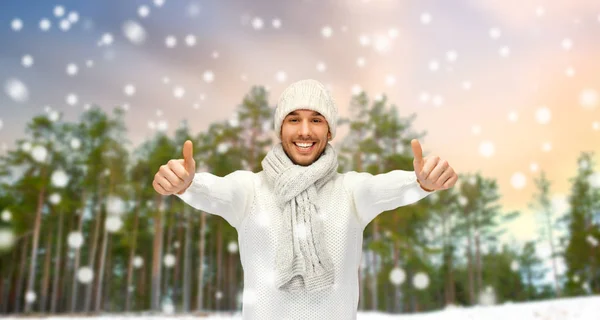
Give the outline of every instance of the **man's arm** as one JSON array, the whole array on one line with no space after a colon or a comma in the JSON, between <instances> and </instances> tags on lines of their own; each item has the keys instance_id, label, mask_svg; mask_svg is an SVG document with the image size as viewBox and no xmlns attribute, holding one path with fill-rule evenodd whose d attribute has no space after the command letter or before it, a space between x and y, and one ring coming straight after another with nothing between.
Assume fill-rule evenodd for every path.
<instances>
[{"instance_id":1,"label":"man's arm","mask_svg":"<svg viewBox=\"0 0 600 320\"><path fill-rule=\"evenodd\" d=\"M378 215L383 212L414 203L436 191L425 191L418 182L415 171L394 170L386 173L375 175L364 172L350 172L346 173L347 182L358 216L363 228L367 225Z\"/></svg>"},{"instance_id":2,"label":"man's arm","mask_svg":"<svg viewBox=\"0 0 600 320\"><path fill-rule=\"evenodd\" d=\"M250 209L251 202L253 198L253 172L239 170L222 177L220 177L207 172L197 172L189 187L180 194L174 194L191 206L199 210L212 214L221 216L231 225L237 229Z\"/></svg>"}]
</instances>

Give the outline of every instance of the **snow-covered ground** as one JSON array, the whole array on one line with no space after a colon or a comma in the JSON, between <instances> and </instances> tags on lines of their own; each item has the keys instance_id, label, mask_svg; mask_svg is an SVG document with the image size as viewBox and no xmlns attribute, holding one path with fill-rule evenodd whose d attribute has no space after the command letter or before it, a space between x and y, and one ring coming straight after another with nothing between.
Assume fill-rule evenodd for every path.
<instances>
[{"instance_id":1,"label":"snow-covered ground","mask_svg":"<svg viewBox=\"0 0 600 320\"><path fill-rule=\"evenodd\" d=\"M453 307L441 311L404 315L394 315L382 313L359 312L357 319L362 320L600 320L600 296L583 297L523 303L509 303L501 305L484 307L480 306L467 308ZM242 320L240 313L234 314L213 314L207 317L203 317L196 314L155 315L145 314L109 314L93 317L95 319L130 319L134 318L149 319L180 319L233 320ZM25 317L27 319L38 319L71 320L81 316L50 316L42 318ZM7 317L6 319L23 319L18 317Z\"/></svg>"}]
</instances>

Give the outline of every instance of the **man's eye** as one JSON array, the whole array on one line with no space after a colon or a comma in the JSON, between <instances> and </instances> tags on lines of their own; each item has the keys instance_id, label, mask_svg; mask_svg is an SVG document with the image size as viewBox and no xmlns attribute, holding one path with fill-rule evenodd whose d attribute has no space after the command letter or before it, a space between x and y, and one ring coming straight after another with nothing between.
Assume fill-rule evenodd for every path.
<instances>
[{"instance_id":1,"label":"man's eye","mask_svg":"<svg viewBox=\"0 0 600 320\"><path fill-rule=\"evenodd\" d=\"M314 119L315 122L320 122L323 120L319 119Z\"/></svg>"}]
</instances>

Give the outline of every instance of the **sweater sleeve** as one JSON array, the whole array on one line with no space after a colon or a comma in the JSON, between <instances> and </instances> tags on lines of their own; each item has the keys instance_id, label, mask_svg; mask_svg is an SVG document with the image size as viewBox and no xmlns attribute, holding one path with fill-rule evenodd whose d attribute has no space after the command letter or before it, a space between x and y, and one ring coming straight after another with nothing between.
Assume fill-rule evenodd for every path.
<instances>
[{"instance_id":1,"label":"sweater sleeve","mask_svg":"<svg viewBox=\"0 0 600 320\"><path fill-rule=\"evenodd\" d=\"M420 200L435 191L428 192L421 188L418 182L414 171L394 170L386 173L374 175L364 172L356 172L354 171L346 173L346 185L351 194L357 214L363 228L367 226L373 219L383 212L414 203Z\"/></svg>"},{"instance_id":2,"label":"sweater sleeve","mask_svg":"<svg viewBox=\"0 0 600 320\"><path fill-rule=\"evenodd\" d=\"M252 180L254 173L250 171L237 170L223 177L220 177L207 172L197 172L192 182L186 191L180 195L176 194L180 199L196 209L204 211L208 213L220 216L236 229L239 227L243 219L249 211L252 203L254 189Z\"/></svg>"}]
</instances>

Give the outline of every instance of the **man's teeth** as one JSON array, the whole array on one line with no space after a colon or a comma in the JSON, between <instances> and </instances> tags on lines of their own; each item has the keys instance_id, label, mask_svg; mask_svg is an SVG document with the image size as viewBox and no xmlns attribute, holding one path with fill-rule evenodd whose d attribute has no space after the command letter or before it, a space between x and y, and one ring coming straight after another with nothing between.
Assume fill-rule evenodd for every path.
<instances>
[{"instance_id":1,"label":"man's teeth","mask_svg":"<svg viewBox=\"0 0 600 320\"><path fill-rule=\"evenodd\" d=\"M309 148L314 144L312 143L294 143L298 146L302 148Z\"/></svg>"}]
</instances>

